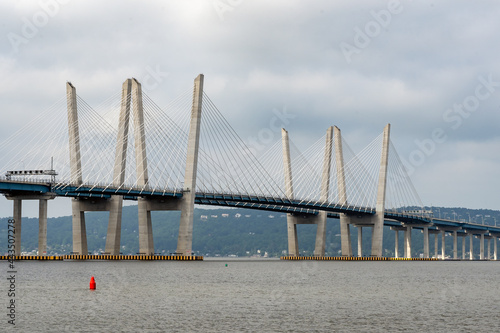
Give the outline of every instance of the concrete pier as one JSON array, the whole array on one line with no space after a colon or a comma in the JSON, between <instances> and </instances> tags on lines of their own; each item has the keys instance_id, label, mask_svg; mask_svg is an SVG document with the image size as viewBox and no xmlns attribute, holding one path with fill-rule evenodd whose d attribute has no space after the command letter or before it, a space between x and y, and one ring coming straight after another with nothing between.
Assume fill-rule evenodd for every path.
<instances>
[{"instance_id":1,"label":"concrete pier","mask_svg":"<svg viewBox=\"0 0 500 333\"><path fill-rule=\"evenodd\" d=\"M464 236L462 236L462 260L465 260L466 250L466 237Z\"/></svg>"},{"instance_id":2,"label":"concrete pier","mask_svg":"<svg viewBox=\"0 0 500 333\"><path fill-rule=\"evenodd\" d=\"M73 215L72 216L73 244L73 252L77 254L88 254L86 231L85 218L84 211L81 210L81 201L76 198L71 199Z\"/></svg>"},{"instance_id":3,"label":"concrete pier","mask_svg":"<svg viewBox=\"0 0 500 333\"><path fill-rule=\"evenodd\" d=\"M484 233L481 233L480 238L480 260L484 260Z\"/></svg>"},{"instance_id":4,"label":"concrete pier","mask_svg":"<svg viewBox=\"0 0 500 333\"><path fill-rule=\"evenodd\" d=\"M446 248L445 243L445 232L443 229L441 232L441 240L442 238L441 245L441 259L445 260L445 246Z\"/></svg>"},{"instance_id":5,"label":"concrete pier","mask_svg":"<svg viewBox=\"0 0 500 333\"><path fill-rule=\"evenodd\" d=\"M38 244L38 256L46 256L47 252L47 199L39 199L39 221Z\"/></svg>"},{"instance_id":6,"label":"concrete pier","mask_svg":"<svg viewBox=\"0 0 500 333\"><path fill-rule=\"evenodd\" d=\"M287 221L288 243L288 250L289 256L299 256L298 240L297 235L297 227L296 218L291 214L287 214Z\"/></svg>"},{"instance_id":7,"label":"concrete pier","mask_svg":"<svg viewBox=\"0 0 500 333\"><path fill-rule=\"evenodd\" d=\"M22 217L22 200L20 199L13 199L13 213L15 232L15 240L13 244L14 244L15 248L15 255L17 256L21 254L21 239Z\"/></svg>"},{"instance_id":8,"label":"concrete pier","mask_svg":"<svg viewBox=\"0 0 500 333\"><path fill-rule=\"evenodd\" d=\"M491 258L491 237L488 237L487 240L487 257L486 259L490 260Z\"/></svg>"},{"instance_id":9,"label":"concrete pier","mask_svg":"<svg viewBox=\"0 0 500 333\"><path fill-rule=\"evenodd\" d=\"M405 245L404 250L404 254L405 258L411 258L411 250L412 252L411 243L411 237L412 227L410 226L406 226L406 230L404 231Z\"/></svg>"},{"instance_id":10,"label":"concrete pier","mask_svg":"<svg viewBox=\"0 0 500 333\"><path fill-rule=\"evenodd\" d=\"M358 257L362 257L362 245L363 239L362 235L363 231L362 232L363 228L360 226L357 227L358 233Z\"/></svg>"},{"instance_id":11,"label":"concrete pier","mask_svg":"<svg viewBox=\"0 0 500 333\"><path fill-rule=\"evenodd\" d=\"M469 255L469 259L472 260L474 259L473 250L473 239L474 235L472 234L470 234L470 242Z\"/></svg>"},{"instance_id":12,"label":"concrete pier","mask_svg":"<svg viewBox=\"0 0 500 333\"><path fill-rule=\"evenodd\" d=\"M435 258L438 258L438 233L433 234L435 235L434 238L435 243L434 246L435 254Z\"/></svg>"},{"instance_id":13,"label":"concrete pier","mask_svg":"<svg viewBox=\"0 0 500 333\"><path fill-rule=\"evenodd\" d=\"M457 233L458 233L455 229L453 232L453 259L458 259L458 237Z\"/></svg>"},{"instance_id":14,"label":"concrete pier","mask_svg":"<svg viewBox=\"0 0 500 333\"><path fill-rule=\"evenodd\" d=\"M496 235L493 239L494 247L494 253L493 258L494 260L498 260L497 251L497 238Z\"/></svg>"},{"instance_id":15,"label":"concrete pier","mask_svg":"<svg viewBox=\"0 0 500 333\"><path fill-rule=\"evenodd\" d=\"M423 231L423 244L424 248L423 250L424 254L424 258L429 258L429 228L426 226L424 226Z\"/></svg>"},{"instance_id":16,"label":"concrete pier","mask_svg":"<svg viewBox=\"0 0 500 333\"><path fill-rule=\"evenodd\" d=\"M394 230L395 232L395 258L398 258L399 256L399 234L398 230Z\"/></svg>"},{"instance_id":17,"label":"concrete pier","mask_svg":"<svg viewBox=\"0 0 500 333\"><path fill-rule=\"evenodd\" d=\"M16 256L20 256L22 249L21 235L22 233L22 208L24 200L36 200L39 204L39 217L38 240L38 256L45 256L47 249L47 214L48 200L54 199L55 195L51 193L39 194L34 193L30 194L21 195L17 194L5 194L6 199L13 201L13 213L15 236L13 245L15 246L14 250Z\"/></svg>"}]
</instances>

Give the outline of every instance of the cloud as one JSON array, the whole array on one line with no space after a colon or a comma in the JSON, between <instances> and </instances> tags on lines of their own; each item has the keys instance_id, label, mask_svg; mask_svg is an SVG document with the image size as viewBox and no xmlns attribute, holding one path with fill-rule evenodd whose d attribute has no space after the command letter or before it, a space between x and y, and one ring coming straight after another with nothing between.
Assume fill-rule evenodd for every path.
<instances>
[{"instance_id":1,"label":"cloud","mask_svg":"<svg viewBox=\"0 0 500 333\"><path fill-rule=\"evenodd\" d=\"M388 9L389 1L358 1L354 2L322 1L223 1L229 5L221 16L211 1L151 1L138 3L134 1L58 1L59 6L44 24L35 25L37 32L29 36L22 35L26 25L45 11L37 2L3 2L0 6L0 73L1 142L32 118L65 96L65 81L73 81L80 96L94 107L120 91L122 82L129 77L152 81L146 93L161 107L192 88L193 79L200 73L205 73L205 90L242 138L256 137L270 122L275 115L274 110L285 110L296 117L285 125L294 143L305 149L323 135L329 125L338 125L353 149L359 151L379 135L386 123L392 123L392 140L401 156L407 159L419 146L415 143L429 138L437 127L445 130L447 137L414 173L416 186L426 204L428 198L446 198L446 203L478 208L482 201L489 208L500 208L491 198L498 197L498 190L489 179L494 179L500 164L497 157L500 120L500 89L495 90L455 131L443 117L446 111L473 93L481 76L500 81L499 46L496 35L500 28L500 5L495 1L470 2L466 1L400 1L401 12L391 15L390 20L348 63L339 45L343 42L355 45L356 32L377 21L374 15ZM464 192L443 183L456 184L462 182L465 188L478 189L474 184L481 184L481 194L467 203ZM8 36L13 33L26 39L15 53ZM465 170L479 170L475 176L476 182L463 182ZM163 73L158 81L150 80L152 70ZM476 155L489 150L490 154Z\"/></svg>"}]
</instances>

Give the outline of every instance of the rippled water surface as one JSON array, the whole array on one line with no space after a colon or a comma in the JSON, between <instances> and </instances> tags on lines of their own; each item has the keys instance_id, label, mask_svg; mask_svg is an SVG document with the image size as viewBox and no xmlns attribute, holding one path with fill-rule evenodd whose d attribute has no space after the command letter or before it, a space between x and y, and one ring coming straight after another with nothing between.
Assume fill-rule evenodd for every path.
<instances>
[{"instance_id":1,"label":"rippled water surface","mask_svg":"<svg viewBox=\"0 0 500 333\"><path fill-rule=\"evenodd\" d=\"M112 262L17 262L16 301L16 330L26 332L274 332L309 332L358 331L378 332L411 331L456 332L500 331L500 262L308 262L269 260L254 261L246 260L206 260L202 262ZM88 289L92 274L98 284L95 292ZM0 331L10 327L4 314ZM9 301L4 291L4 310ZM4 273L6 277L8 268L4 261Z\"/></svg>"}]
</instances>

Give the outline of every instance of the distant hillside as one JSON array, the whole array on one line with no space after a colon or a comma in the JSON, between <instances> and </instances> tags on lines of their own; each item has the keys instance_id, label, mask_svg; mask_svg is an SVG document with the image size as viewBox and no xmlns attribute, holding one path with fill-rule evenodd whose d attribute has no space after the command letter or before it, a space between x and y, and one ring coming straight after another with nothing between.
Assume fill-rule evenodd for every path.
<instances>
[{"instance_id":1,"label":"distant hillside","mask_svg":"<svg viewBox=\"0 0 500 333\"><path fill-rule=\"evenodd\" d=\"M287 231L285 214L243 209L196 209L195 211L193 238L193 251L203 256L225 256L229 255L242 256L265 255L276 257L287 252ZM175 252L176 248L180 212L152 212L155 252L167 254ZM47 228L48 232L47 241L49 254L69 254L72 250L72 231L71 216L48 219ZM86 216L87 235L89 252L99 253L104 251L108 219L108 212L88 212ZM462 208L451 208L433 207L436 217L454 218L469 221L494 225L495 219L500 226L500 212L489 210L473 210ZM121 244L123 254L134 254L138 252L137 206L125 206L123 212ZM23 218L22 231L22 251L27 252L36 251L38 244L38 220L33 218ZM316 225L298 225L299 249L304 256L313 254L316 231ZM339 220L329 219L327 225L326 248L327 255L338 255L340 251L340 241ZM7 218L0 218L0 254L7 251ZM386 226L384 241L385 255L394 255L394 233ZM418 256L422 248L423 238L420 232L414 230L412 240L414 256ZM371 234L368 230L363 233L363 255L370 255ZM357 251L357 230L353 227L351 233L354 255ZM448 254L451 249L452 241L446 242ZM431 239L431 252L433 247L433 239ZM402 252L402 239L400 244Z\"/></svg>"}]
</instances>

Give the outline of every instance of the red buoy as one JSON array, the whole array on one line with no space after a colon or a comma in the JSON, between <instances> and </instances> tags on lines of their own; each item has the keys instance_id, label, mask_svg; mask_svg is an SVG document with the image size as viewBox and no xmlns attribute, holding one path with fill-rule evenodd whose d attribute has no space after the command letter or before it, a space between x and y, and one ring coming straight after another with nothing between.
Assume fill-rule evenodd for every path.
<instances>
[{"instance_id":1,"label":"red buoy","mask_svg":"<svg viewBox=\"0 0 500 333\"><path fill-rule=\"evenodd\" d=\"M96 289L96 283L94 278L92 275L90 282L90 289Z\"/></svg>"}]
</instances>

